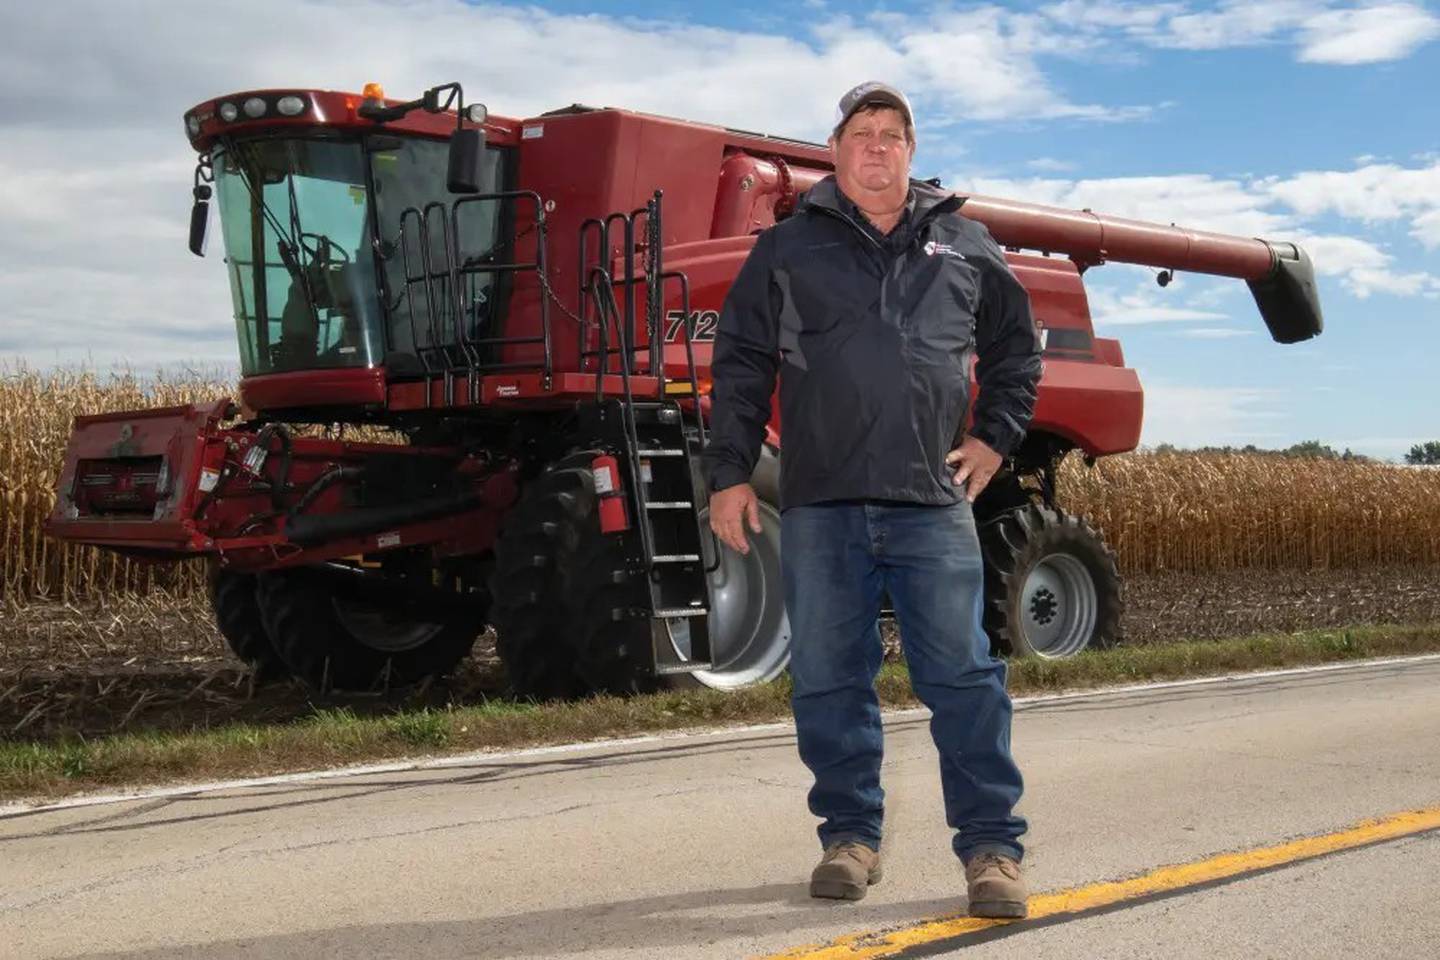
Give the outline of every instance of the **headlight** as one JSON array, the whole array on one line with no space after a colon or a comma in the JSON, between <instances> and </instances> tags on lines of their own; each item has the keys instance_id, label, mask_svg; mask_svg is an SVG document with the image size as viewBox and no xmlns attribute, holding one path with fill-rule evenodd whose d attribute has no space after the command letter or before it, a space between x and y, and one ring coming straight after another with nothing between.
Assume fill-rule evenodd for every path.
<instances>
[{"instance_id":1,"label":"headlight","mask_svg":"<svg viewBox=\"0 0 1440 960\"><path fill-rule=\"evenodd\" d=\"M250 97L244 103L243 108L246 115L251 118L258 118L264 115L268 107L264 99L257 97Z\"/></svg>"},{"instance_id":2,"label":"headlight","mask_svg":"<svg viewBox=\"0 0 1440 960\"><path fill-rule=\"evenodd\" d=\"M201 129L201 125L198 117L192 114L185 118L186 128L191 138L197 137L200 133Z\"/></svg>"},{"instance_id":3,"label":"headlight","mask_svg":"<svg viewBox=\"0 0 1440 960\"><path fill-rule=\"evenodd\" d=\"M228 102L220 104L218 111L221 119L227 122L232 122L236 120L238 116L238 110L235 104Z\"/></svg>"},{"instance_id":4,"label":"headlight","mask_svg":"<svg viewBox=\"0 0 1440 960\"><path fill-rule=\"evenodd\" d=\"M305 102L301 97L290 95L280 98L276 105L279 113L285 116L296 116L302 113L305 109Z\"/></svg>"}]
</instances>

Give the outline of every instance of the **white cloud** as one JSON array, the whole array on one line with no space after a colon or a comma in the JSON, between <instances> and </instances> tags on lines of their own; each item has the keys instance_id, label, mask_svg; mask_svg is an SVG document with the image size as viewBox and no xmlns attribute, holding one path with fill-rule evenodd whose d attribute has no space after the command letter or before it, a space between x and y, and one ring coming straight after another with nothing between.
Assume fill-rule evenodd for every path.
<instances>
[{"instance_id":1,"label":"white cloud","mask_svg":"<svg viewBox=\"0 0 1440 960\"><path fill-rule=\"evenodd\" d=\"M1307 20L1301 32L1303 43L1298 59L1307 62L1352 65L1401 59L1440 35L1440 20L1420 6L1410 3L1391 3L1350 9L1329 10Z\"/></svg>"},{"instance_id":2,"label":"white cloud","mask_svg":"<svg viewBox=\"0 0 1440 960\"><path fill-rule=\"evenodd\" d=\"M1440 161L1430 161L1428 165L1410 168L1391 163L1370 163L1348 171L1308 171L1283 179L1272 179L1261 182L1261 188L1303 216L1312 217L1331 212L1368 223L1410 219L1411 234L1428 248L1440 247Z\"/></svg>"},{"instance_id":3,"label":"white cloud","mask_svg":"<svg viewBox=\"0 0 1440 960\"><path fill-rule=\"evenodd\" d=\"M1436 208L1415 217L1411 225L1411 234L1425 246L1432 249L1440 246L1440 205Z\"/></svg>"},{"instance_id":4,"label":"white cloud","mask_svg":"<svg viewBox=\"0 0 1440 960\"><path fill-rule=\"evenodd\" d=\"M1070 102L1050 81L1040 68L1038 57L1045 55L1079 55L1088 45L1042 21L994 5L961 10L938 7L929 16L875 15L869 23L891 38L894 46L886 48L895 59L889 75L920 90L922 103L927 99L939 106L943 117L989 120L1012 120L1026 118L1073 118L1093 120L1124 120L1145 116L1151 108L1144 106L1112 106ZM874 29L859 30L861 36L872 36ZM833 35L828 28L821 36Z\"/></svg>"},{"instance_id":5,"label":"white cloud","mask_svg":"<svg viewBox=\"0 0 1440 960\"><path fill-rule=\"evenodd\" d=\"M1118 29L1133 32L1156 31L1167 18L1185 12L1186 6L1182 3L1137 4L1110 2L1090 2L1086 0L1065 0L1062 2L1048 5L1041 11L1055 21L1069 24L1076 28L1094 30Z\"/></svg>"},{"instance_id":6,"label":"white cloud","mask_svg":"<svg viewBox=\"0 0 1440 960\"><path fill-rule=\"evenodd\" d=\"M1151 35L1156 45L1195 49L1214 49L1257 44L1271 41L1279 32L1296 29L1307 16L1314 14L1319 4L1302 0L1283 0L1257 3L1232 0L1210 10L1181 13L1168 18L1162 31Z\"/></svg>"},{"instance_id":7,"label":"white cloud","mask_svg":"<svg viewBox=\"0 0 1440 960\"><path fill-rule=\"evenodd\" d=\"M1392 269L1393 257L1371 242L1351 236L1319 235L1299 235L1295 238L1311 256L1317 275L1338 277L1344 286L1359 297L1365 298L1376 292L1405 296L1423 295L1429 297L1440 296L1440 277L1422 272L1397 272Z\"/></svg>"},{"instance_id":8,"label":"white cloud","mask_svg":"<svg viewBox=\"0 0 1440 960\"><path fill-rule=\"evenodd\" d=\"M1344 282L1358 297L1367 297L1373 292L1387 293L1399 296L1411 296L1422 295L1430 299L1440 298L1440 278L1424 272L1395 272L1388 269L1356 268L1349 271Z\"/></svg>"},{"instance_id":9,"label":"white cloud","mask_svg":"<svg viewBox=\"0 0 1440 960\"><path fill-rule=\"evenodd\" d=\"M1088 292L1093 322L1103 333L1105 328L1180 322L1215 321L1230 319L1227 314L1187 307L1162 304L1154 294L1144 289L1135 292L1120 294L1101 286L1092 286Z\"/></svg>"},{"instance_id":10,"label":"white cloud","mask_svg":"<svg viewBox=\"0 0 1440 960\"><path fill-rule=\"evenodd\" d=\"M1225 327L1216 328L1210 327L1195 328L1179 331L1177 335L1182 337L1196 339L1230 339L1251 336L1255 335L1256 331Z\"/></svg>"},{"instance_id":11,"label":"white cloud","mask_svg":"<svg viewBox=\"0 0 1440 960\"><path fill-rule=\"evenodd\" d=\"M1049 157L1041 157L1026 162L1026 167L1043 172L1065 172L1075 169L1076 165L1072 162Z\"/></svg>"},{"instance_id":12,"label":"white cloud","mask_svg":"<svg viewBox=\"0 0 1440 960\"><path fill-rule=\"evenodd\" d=\"M1163 49L1215 50L1241 47L1293 45L1297 61L1334 65L1355 65L1403 59L1440 35L1440 20L1419 2L1357 3L1332 0L1229 0L1210 6L1182 3L1090 3L1068 0L1041 9L1060 29L1067 28L1099 46L1122 50L1125 42Z\"/></svg>"},{"instance_id":13,"label":"white cloud","mask_svg":"<svg viewBox=\"0 0 1440 960\"><path fill-rule=\"evenodd\" d=\"M1142 431L1142 442L1147 445L1166 443L1189 447L1213 444L1241 444L1271 440L1283 435L1274 429L1285 416L1277 407L1284 407L1285 392L1277 389L1245 387L1197 387L1147 381L1145 419Z\"/></svg>"},{"instance_id":14,"label":"white cloud","mask_svg":"<svg viewBox=\"0 0 1440 960\"><path fill-rule=\"evenodd\" d=\"M1063 48L1065 34L996 5L958 11L939 6L927 14L873 16L861 22L839 15L818 22L804 38L672 21L553 13L536 7L454 0L364 0L346 5L343 15L325 0L256 0L246 5L246 29L217 31L207 18L180 16L156 4L120 5L92 1L84 4L12 6L0 14L0 29L10 38L13 51L0 64L0 116L52 120L66 106L73 123L103 117L150 122L161 112L176 126L185 107L219 91L273 84L278 76L297 86L356 88L369 79L383 81L392 95L415 93L436 82L459 77L470 95L505 115L527 115L573 102L613 105L795 135L818 136L827 132L835 98L859 78L881 77L906 86L919 102L934 104L943 119L1075 116L1102 119L1131 108L1069 102L1041 70L1036 58ZM144 44L105 42L123 36L145 37ZM85 40L77 43L76 21L86 23Z\"/></svg>"}]
</instances>

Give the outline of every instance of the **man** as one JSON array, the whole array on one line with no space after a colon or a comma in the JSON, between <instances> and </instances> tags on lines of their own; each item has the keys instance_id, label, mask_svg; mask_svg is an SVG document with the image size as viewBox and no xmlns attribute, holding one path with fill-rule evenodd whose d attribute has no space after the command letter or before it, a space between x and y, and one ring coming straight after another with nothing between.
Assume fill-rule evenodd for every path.
<instances>
[{"instance_id":1,"label":"man","mask_svg":"<svg viewBox=\"0 0 1440 960\"><path fill-rule=\"evenodd\" d=\"M932 713L931 732L939 754L945 813L966 875L972 916L1024 917L1027 897L1019 866L1025 822L1012 812L1023 786L1009 749L1011 714L1003 663L992 658L981 624L983 568L971 505L1023 435L1032 414L1041 357L1027 297L986 228L957 214L963 200L908 176L915 148L914 118L904 94L881 83L866 83L842 96L830 145L836 172L810 190L793 216L761 234L724 303L716 338L711 439L706 451L712 529L732 549L748 553L745 526L760 532L756 494L748 482L758 456L777 373L781 372L782 566L792 637L793 705L800 755L816 779L808 797L825 853L811 878L811 896L858 899L880 878L882 726L873 682L883 656L877 621L884 590L893 601L913 688ZM971 430L964 435L972 354L981 387Z\"/></svg>"}]
</instances>

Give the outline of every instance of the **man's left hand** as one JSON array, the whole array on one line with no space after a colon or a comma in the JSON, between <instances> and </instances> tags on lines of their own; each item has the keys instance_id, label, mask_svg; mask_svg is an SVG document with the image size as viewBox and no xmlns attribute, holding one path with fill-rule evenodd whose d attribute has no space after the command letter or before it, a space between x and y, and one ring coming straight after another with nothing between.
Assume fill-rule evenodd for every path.
<instances>
[{"instance_id":1,"label":"man's left hand","mask_svg":"<svg viewBox=\"0 0 1440 960\"><path fill-rule=\"evenodd\" d=\"M974 502L1000 467L1003 459L1000 454L983 442L972 436L966 436L959 447L949 452L944 459L947 466L955 467L954 482L965 490L966 498L970 503Z\"/></svg>"}]
</instances>

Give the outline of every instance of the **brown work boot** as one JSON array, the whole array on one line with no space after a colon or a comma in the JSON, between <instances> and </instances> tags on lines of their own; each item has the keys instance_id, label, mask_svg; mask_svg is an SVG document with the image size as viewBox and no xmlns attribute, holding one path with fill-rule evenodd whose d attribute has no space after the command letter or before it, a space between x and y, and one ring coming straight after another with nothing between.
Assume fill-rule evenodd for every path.
<instances>
[{"instance_id":1,"label":"brown work boot","mask_svg":"<svg viewBox=\"0 0 1440 960\"><path fill-rule=\"evenodd\" d=\"M1027 916L1027 892L1018 861L1008 856L991 852L980 852L971 858L965 868L968 890L968 910L971 917L1019 919Z\"/></svg>"},{"instance_id":2,"label":"brown work boot","mask_svg":"<svg viewBox=\"0 0 1440 960\"><path fill-rule=\"evenodd\" d=\"M809 895L819 898L858 900L865 896L868 886L881 881L882 872L879 853L863 843L852 841L841 841L829 846L812 874Z\"/></svg>"}]
</instances>

